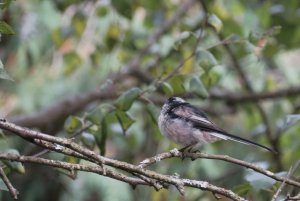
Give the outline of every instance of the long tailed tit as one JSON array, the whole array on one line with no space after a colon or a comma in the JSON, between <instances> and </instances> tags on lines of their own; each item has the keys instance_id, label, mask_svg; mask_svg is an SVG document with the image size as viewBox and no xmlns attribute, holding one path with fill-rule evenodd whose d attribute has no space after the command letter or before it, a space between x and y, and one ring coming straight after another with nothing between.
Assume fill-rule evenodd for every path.
<instances>
[{"instance_id":1,"label":"long tailed tit","mask_svg":"<svg viewBox=\"0 0 300 201\"><path fill-rule=\"evenodd\" d=\"M244 138L231 134L220 128L216 126L213 122L209 120L207 116L204 112L192 105L187 102L181 98L177 97L170 97L163 106L159 118L159 122L158 122L160 130L166 137L178 144L183 145L187 147L191 147L195 145L200 145L212 142L223 139L224 140L233 140L241 143L254 145L275 153L275 151L263 145L254 142Z\"/></svg>"}]
</instances>

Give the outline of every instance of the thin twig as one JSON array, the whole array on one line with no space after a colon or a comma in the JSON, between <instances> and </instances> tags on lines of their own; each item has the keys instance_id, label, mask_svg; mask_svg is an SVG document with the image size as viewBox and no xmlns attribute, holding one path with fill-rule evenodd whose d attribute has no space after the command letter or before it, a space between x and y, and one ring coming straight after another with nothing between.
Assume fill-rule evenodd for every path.
<instances>
[{"instance_id":1,"label":"thin twig","mask_svg":"<svg viewBox=\"0 0 300 201\"><path fill-rule=\"evenodd\" d=\"M144 176L145 175L142 175L134 173L132 174L138 177L149 184L150 185L154 187L156 191L158 191L163 188L164 188L164 186L165 186L166 189L167 185L162 185L157 181Z\"/></svg>"},{"instance_id":2,"label":"thin twig","mask_svg":"<svg viewBox=\"0 0 300 201\"><path fill-rule=\"evenodd\" d=\"M50 147L45 146L45 144L36 142L36 144L37 144L45 148L48 148L46 149L45 149L33 155L33 156L38 157L48 153L52 150L55 150L56 145L50 144L48 142L48 146ZM90 128L94 124L90 123L86 125L74 133L70 138L74 138L81 134L83 132ZM76 155L79 153L71 152L68 154L66 155L69 155L81 158L84 159L88 159L83 157L85 156L80 155ZM64 153L66 153L65 151Z\"/></svg>"},{"instance_id":3,"label":"thin twig","mask_svg":"<svg viewBox=\"0 0 300 201\"><path fill-rule=\"evenodd\" d=\"M295 196L291 196L289 195L282 201L299 201L300 199L300 194L299 194Z\"/></svg>"},{"instance_id":4,"label":"thin twig","mask_svg":"<svg viewBox=\"0 0 300 201\"><path fill-rule=\"evenodd\" d=\"M296 181L282 177L278 176L274 173L268 170L266 170L258 166L248 162L233 158L229 156L225 155L219 155L209 154L201 152L189 153L183 153L175 149L171 150L171 151L158 154L158 155L148 158L139 163L139 167L142 168L148 167L148 166L156 163L165 159L176 157L180 158L187 157L185 158L190 158L193 160L200 158L202 158L220 160L232 163L251 169L264 175L274 179L274 180L282 182L286 179L286 183L293 186L300 188L300 183Z\"/></svg>"},{"instance_id":5,"label":"thin twig","mask_svg":"<svg viewBox=\"0 0 300 201\"><path fill-rule=\"evenodd\" d=\"M14 154L6 153L1 153L0 151L0 159L4 160L8 160L17 161L25 163L31 163L49 166L59 168L65 169L71 171L77 170L78 171L91 172L95 173L109 177L128 183L132 185L146 185L144 181L135 178L129 177L123 174L115 172L110 169L106 169L105 172L104 172L102 167L97 165L91 165L77 164L71 163L55 160L41 158L37 157L29 156L22 156Z\"/></svg>"},{"instance_id":6,"label":"thin twig","mask_svg":"<svg viewBox=\"0 0 300 201\"><path fill-rule=\"evenodd\" d=\"M299 167L300 165L300 160L298 160L291 172L291 176L289 177L292 177L295 173ZM290 190L290 191L287 195L286 199L283 200L290 200L287 198L290 198L291 192L293 190ZM298 200L300 200L300 196L298 196ZM294 199L289 199L292 200Z\"/></svg>"},{"instance_id":7,"label":"thin twig","mask_svg":"<svg viewBox=\"0 0 300 201\"><path fill-rule=\"evenodd\" d=\"M3 181L8 189L10 193L13 198L13 199L17 200L18 198L19 191L18 193L17 189L15 189L7 177L2 167L0 167L0 176Z\"/></svg>"},{"instance_id":8,"label":"thin twig","mask_svg":"<svg viewBox=\"0 0 300 201\"><path fill-rule=\"evenodd\" d=\"M281 184L279 188L278 188L276 192L273 196L271 200L272 201L276 201L277 198L285 186L286 182L286 180L290 178L292 170L292 166L289 170L289 171L284 180Z\"/></svg>"}]
</instances>

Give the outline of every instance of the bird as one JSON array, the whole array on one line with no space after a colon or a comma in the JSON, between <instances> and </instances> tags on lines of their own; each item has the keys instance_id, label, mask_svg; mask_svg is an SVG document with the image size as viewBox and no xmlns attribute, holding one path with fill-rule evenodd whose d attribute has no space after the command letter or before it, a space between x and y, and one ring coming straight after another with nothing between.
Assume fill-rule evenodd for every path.
<instances>
[{"instance_id":1,"label":"bird","mask_svg":"<svg viewBox=\"0 0 300 201\"><path fill-rule=\"evenodd\" d=\"M219 127L209 119L205 112L191 104L187 102L182 98L178 97L171 97L166 101L162 107L158 120L158 125L160 130L162 134L172 141L185 147L181 150L185 150L187 148L191 148L195 146L200 146L205 144L214 142L220 140L231 140L245 144L249 145L253 145L262 148L276 154L276 151L268 147L230 133L226 131Z\"/></svg>"}]
</instances>

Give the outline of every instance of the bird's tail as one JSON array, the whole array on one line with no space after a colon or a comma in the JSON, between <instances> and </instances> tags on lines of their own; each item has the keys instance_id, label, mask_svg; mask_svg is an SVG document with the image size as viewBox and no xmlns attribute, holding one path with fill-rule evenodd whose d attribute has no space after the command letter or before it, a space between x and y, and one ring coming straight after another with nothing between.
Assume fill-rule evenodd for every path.
<instances>
[{"instance_id":1,"label":"bird's tail","mask_svg":"<svg viewBox=\"0 0 300 201\"><path fill-rule=\"evenodd\" d=\"M279 153L273 149L263 145L257 143L252 141L235 135L225 132L221 134L223 136L221 137L222 136L217 136L216 134L216 136L224 139L224 136L226 136L225 140L226 139L229 139L235 141L249 145L250 143L250 145L254 145L262 148L271 152L275 154Z\"/></svg>"}]
</instances>

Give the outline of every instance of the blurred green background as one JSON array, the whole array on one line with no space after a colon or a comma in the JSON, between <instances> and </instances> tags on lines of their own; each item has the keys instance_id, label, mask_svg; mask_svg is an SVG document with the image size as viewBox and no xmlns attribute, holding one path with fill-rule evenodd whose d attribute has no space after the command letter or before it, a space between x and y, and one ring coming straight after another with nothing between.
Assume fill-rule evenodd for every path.
<instances>
[{"instance_id":1,"label":"blurred green background","mask_svg":"<svg viewBox=\"0 0 300 201\"><path fill-rule=\"evenodd\" d=\"M115 1L102 0L94 1L62 0L45 1L38 0L4 1L1 5L0 79L0 116L27 127L35 128L52 135L70 137L75 131L88 124L94 125L77 138L78 142L112 158L136 164L146 158L178 146L161 136L156 121L161 105L171 95L186 97L190 101L205 110L218 125L231 132L277 149L280 153L277 157L255 147L227 141L204 146L201 150L209 153L224 154L257 164L283 175L300 159L300 145L298 115L300 108L300 50L300 2L296 0L282 1L240 1L234 0L204 1L187 1L171 0L161 1L133 0ZM37 165L25 164L25 173L6 166L7 173L13 184L20 192L20 200L28 201L39 200L77 201L105 200L214 200L212 193L186 187L186 197L182 197L175 188L156 192L153 188L140 186L133 190L128 184L90 173L79 173L74 180L61 170ZM270 200L280 184L264 176L236 165L214 160L199 159L195 161L176 159L169 159L149 167L158 172L171 175L177 173L182 177L208 181L216 185L229 189L250 200ZM70 111L56 118L46 113L39 122L29 118L69 97L76 104L91 91L102 89L112 84L111 96L92 99L83 104L75 111ZM35 146L13 135L1 134L0 151L17 150L22 154L31 155L40 151ZM236 96L249 96L253 93L265 94L282 89L287 93L265 99L235 100ZM45 157L68 161L79 162L59 154L49 153ZM165 22L171 18L175 18L168 28L149 40L158 30L162 30ZM0 200L13 200L7 191L0 191ZM252 88L248 89L237 68L244 72ZM133 65L133 58L138 61L134 72L125 74ZM298 190L287 186L281 196ZM175 12L185 4L189 5L177 17ZM263 109L268 123L263 119L259 107ZM114 79L117 73L125 76ZM145 52L141 53L143 48L150 44ZM299 176L299 169L293 176Z\"/></svg>"}]
</instances>

